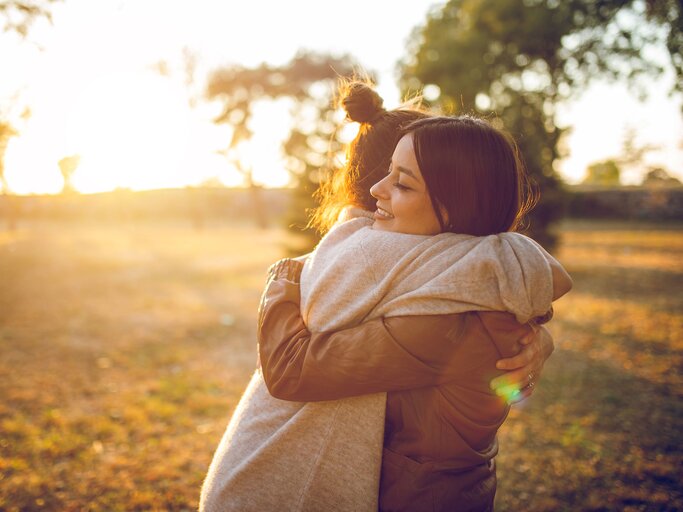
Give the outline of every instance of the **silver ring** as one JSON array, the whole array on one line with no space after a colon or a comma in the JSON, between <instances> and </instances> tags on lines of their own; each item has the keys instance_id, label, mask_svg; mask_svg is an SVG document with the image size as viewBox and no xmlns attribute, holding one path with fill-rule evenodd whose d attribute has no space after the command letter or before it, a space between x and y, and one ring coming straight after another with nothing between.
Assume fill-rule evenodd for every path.
<instances>
[{"instance_id":1,"label":"silver ring","mask_svg":"<svg viewBox=\"0 0 683 512\"><path fill-rule=\"evenodd\" d=\"M534 375L534 372L533 371L528 374L528 381L531 383L533 379Z\"/></svg>"}]
</instances>

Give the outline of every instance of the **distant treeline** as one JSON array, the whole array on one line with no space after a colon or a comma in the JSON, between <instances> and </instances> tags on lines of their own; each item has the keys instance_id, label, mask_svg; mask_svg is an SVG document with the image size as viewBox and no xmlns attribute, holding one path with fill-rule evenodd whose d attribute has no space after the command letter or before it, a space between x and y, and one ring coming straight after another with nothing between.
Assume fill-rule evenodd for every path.
<instances>
[{"instance_id":1,"label":"distant treeline","mask_svg":"<svg viewBox=\"0 0 683 512\"><path fill-rule=\"evenodd\" d=\"M192 188L182 189L170 189L134 192L126 190L94 194L76 194L20 196L0 195L0 216L7 218L41 220L93 220L110 222L145 220L189 220L199 225L207 222L248 220L255 219L259 222L274 222L284 216L289 206L291 191L287 189Z\"/></svg>"},{"instance_id":2,"label":"distant treeline","mask_svg":"<svg viewBox=\"0 0 683 512\"><path fill-rule=\"evenodd\" d=\"M568 196L566 216L573 218L588 218L659 221L683 221L683 185L674 187L631 187L597 188L571 187Z\"/></svg>"},{"instance_id":3,"label":"distant treeline","mask_svg":"<svg viewBox=\"0 0 683 512\"><path fill-rule=\"evenodd\" d=\"M179 220L188 221L200 226L206 223L243 221L275 226L283 223L291 207L292 194L290 189L187 188L135 192L123 190L96 194L35 195L27 196L0 195L0 221L38 220L120 222L146 220ZM661 221L683 221L683 186L654 188L636 187L600 188L570 187L567 196L566 216L573 218L586 218Z\"/></svg>"}]
</instances>

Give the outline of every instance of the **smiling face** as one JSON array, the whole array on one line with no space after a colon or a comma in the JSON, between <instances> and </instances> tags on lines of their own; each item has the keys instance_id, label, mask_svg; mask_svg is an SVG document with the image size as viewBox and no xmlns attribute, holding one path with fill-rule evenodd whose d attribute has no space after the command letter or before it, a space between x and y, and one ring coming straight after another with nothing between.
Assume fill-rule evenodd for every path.
<instances>
[{"instance_id":1,"label":"smiling face","mask_svg":"<svg viewBox=\"0 0 683 512\"><path fill-rule=\"evenodd\" d=\"M374 215L375 221L373 225L374 229L408 234L429 235L435 235L442 231L433 207L431 199L416 159L413 143L413 136L409 133L401 138L396 147L393 154L388 174L370 189L370 193L377 201L377 209Z\"/></svg>"}]
</instances>

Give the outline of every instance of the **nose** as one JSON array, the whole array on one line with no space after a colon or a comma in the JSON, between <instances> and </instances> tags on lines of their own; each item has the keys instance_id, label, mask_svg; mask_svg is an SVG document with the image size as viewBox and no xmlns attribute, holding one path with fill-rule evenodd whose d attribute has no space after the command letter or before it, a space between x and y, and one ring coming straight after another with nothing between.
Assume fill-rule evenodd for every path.
<instances>
[{"instance_id":1,"label":"nose","mask_svg":"<svg viewBox=\"0 0 683 512\"><path fill-rule=\"evenodd\" d=\"M373 185L370 189L370 195L376 199L387 199L386 188L386 182L389 176L387 176L381 180Z\"/></svg>"}]
</instances>

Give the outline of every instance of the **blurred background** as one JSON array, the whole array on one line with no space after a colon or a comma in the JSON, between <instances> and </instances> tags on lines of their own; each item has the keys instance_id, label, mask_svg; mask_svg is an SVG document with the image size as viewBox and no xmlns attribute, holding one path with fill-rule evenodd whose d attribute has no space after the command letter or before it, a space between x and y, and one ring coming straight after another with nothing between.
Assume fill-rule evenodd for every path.
<instances>
[{"instance_id":1,"label":"blurred background","mask_svg":"<svg viewBox=\"0 0 683 512\"><path fill-rule=\"evenodd\" d=\"M279 258L307 251L318 239L306 226L313 193L330 172L344 164L344 146L357 132L333 103L338 77L362 73L374 79L388 109L417 93L438 113L478 113L514 134L542 196L530 219L529 234L557 255L574 277L575 289L558 303L551 329L557 345L534 397L513 409L500 434L498 510L682 510L683 266L683 6L676 0L471 0L391 2L254 1L0 0L0 503L0 510L195 510L201 482L225 426L256 363L255 313L267 267Z\"/></svg>"}]
</instances>

